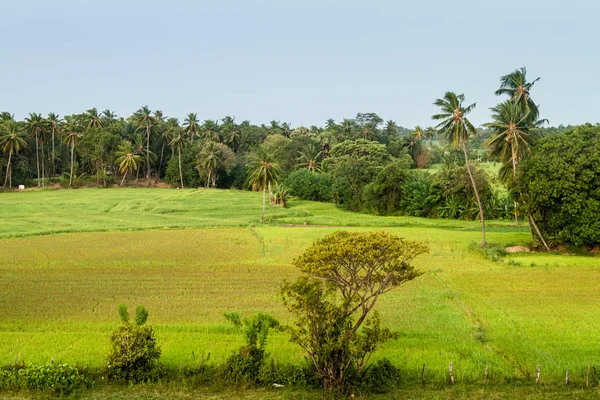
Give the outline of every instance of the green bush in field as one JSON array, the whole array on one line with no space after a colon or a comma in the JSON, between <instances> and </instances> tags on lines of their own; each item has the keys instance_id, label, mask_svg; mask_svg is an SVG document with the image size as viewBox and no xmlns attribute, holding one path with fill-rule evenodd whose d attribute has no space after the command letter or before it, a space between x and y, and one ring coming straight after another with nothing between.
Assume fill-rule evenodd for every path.
<instances>
[{"instance_id":1,"label":"green bush in field","mask_svg":"<svg viewBox=\"0 0 600 400\"><path fill-rule=\"evenodd\" d=\"M42 391L57 396L68 395L77 390L93 386L94 382L89 379L76 368L67 364L49 364L45 365L14 366L0 369L0 391L9 390L21 390L25 389Z\"/></svg>"},{"instance_id":2,"label":"green bush in field","mask_svg":"<svg viewBox=\"0 0 600 400\"><path fill-rule=\"evenodd\" d=\"M353 233L344 231L338 231L317 241L300 256L293 261L294 265L307 275L283 286L282 293L286 308L297 318L293 324L284 328L290 333L292 341L296 343L305 351L325 389L346 392L352 389L364 374L371 355L384 343L397 336L388 329L383 327L377 312L371 312L379 296L421 275L411 263L416 256L428 252L428 247L421 243L407 240L384 232Z\"/></svg>"},{"instance_id":3,"label":"green bush in field","mask_svg":"<svg viewBox=\"0 0 600 400\"><path fill-rule=\"evenodd\" d=\"M385 358L370 365L366 370L360 382L359 387L363 390L370 393L387 393L396 387L400 381L400 370L392 364L389 359Z\"/></svg>"},{"instance_id":4,"label":"green bush in field","mask_svg":"<svg viewBox=\"0 0 600 400\"><path fill-rule=\"evenodd\" d=\"M226 319L233 323L236 327L244 332L246 344L239 349L239 351L228 358L222 367L221 376L224 380L239 383L250 383L255 384L259 383L259 376L266 354L266 348L268 336L271 329L279 325L279 321L267 314L259 313L250 318L241 319L238 313L224 313Z\"/></svg>"},{"instance_id":5,"label":"green bush in field","mask_svg":"<svg viewBox=\"0 0 600 400\"><path fill-rule=\"evenodd\" d=\"M154 380L159 377L161 368L159 361L161 350L157 343L156 337L152 327L145 324L148 317L148 311L142 306L138 306L136 310L135 321L131 323L126 305L120 305L118 309L121 319L121 324L113 333L111 337L111 351L107 360L107 374L109 378L119 381L144 382Z\"/></svg>"},{"instance_id":6,"label":"green bush in field","mask_svg":"<svg viewBox=\"0 0 600 400\"><path fill-rule=\"evenodd\" d=\"M332 182L329 175L322 173L309 171L308 169L300 169L293 172L284 180L284 185L290 189L290 194L299 198L307 200L328 202L332 200Z\"/></svg>"}]
</instances>

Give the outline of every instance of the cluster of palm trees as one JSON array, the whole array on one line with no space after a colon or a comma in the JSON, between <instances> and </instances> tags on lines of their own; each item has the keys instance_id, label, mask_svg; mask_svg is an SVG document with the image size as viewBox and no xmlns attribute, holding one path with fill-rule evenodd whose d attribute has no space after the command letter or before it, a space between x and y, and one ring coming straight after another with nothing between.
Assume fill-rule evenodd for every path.
<instances>
[{"instance_id":1,"label":"cluster of palm trees","mask_svg":"<svg viewBox=\"0 0 600 400\"><path fill-rule=\"evenodd\" d=\"M547 120L539 119L539 111L538 107L531 97L530 92L533 85L541 78L537 78L530 82L527 81L525 68L521 68L501 78L500 88L496 91L496 95L507 95L508 99L492 108L491 122L483 125L493 133L486 142L486 146L489 151L490 156L495 158L503 164L501 169L500 176L505 182L508 178L507 171L513 170L512 176L516 179L517 165L522 159L532 153L531 148L537 138L535 130L545 124ZM469 139L478 134L477 130L466 116L475 108L476 104L464 105L465 98L463 94L458 95L453 92L447 92L442 99L438 99L433 103L440 108L441 112L432 116L433 120L440 121L436 127L442 134L444 139L463 150L467 169L478 205L482 229L482 245L487 246L484 213L482 204L472 171L472 167L469 161L468 148ZM532 217L528 213L528 221L535 229L538 236L544 245L548 249L547 245ZM518 225L517 207L515 201L515 218Z\"/></svg>"}]
</instances>

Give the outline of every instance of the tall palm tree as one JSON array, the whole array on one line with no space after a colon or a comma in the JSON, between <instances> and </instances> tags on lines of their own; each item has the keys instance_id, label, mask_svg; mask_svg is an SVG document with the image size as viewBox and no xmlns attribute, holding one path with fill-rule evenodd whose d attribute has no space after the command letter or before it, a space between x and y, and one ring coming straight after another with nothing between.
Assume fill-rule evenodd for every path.
<instances>
[{"instance_id":1,"label":"tall palm tree","mask_svg":"<svg viewBox=\"0 0 600 400\"><path fill-rule=\"evenodd\" d=\"M101 128L103 126L102 119L96 108L92 108L92 109L87 110L85 114L85 117L87 121L87 129Z\"/></svg>"},{"instance_id":2,"label":"tall palm tree","mask_svg":"<svg viewBox=\"0 0 600 400\"><path fill-rule=\"evenodd\" d=\"M386 123L385 128L384 127L388 140L388 142L397 135L398 129L396 122L392 120L388 120Z\"/></svg>"},{"instance_id":3,"label":"tall palm tree","mask_svg":"<svg viewBox=\"0 0 600 400\"><path fill-rule=\"evenodd\" d=\"M133 147L130 141L125 140L120 144L116 153L114 154L118 157L115 162L119 165L119 171L124 174L120 185L122 187L127 176L127 175L138 169L139 164L143 162L143 157L134 153Z\"/></svg>"},{"instance_id":4,"label":"tall palm tree","mask_svg":"<svg viewBox=\"0 0 600 400\"><path fill-rule=\"evenodd\" d=\"M6 174L3 188L5 188L8 182L9 188L12 187L12 155L19 152L21 148L26 148L27 144L24 138L25 134L22 130L18 122L11 120L0 123L0 147L4 153L8 153L8 160L6 170Z\"/></svg>"},{"instance_id":5,"label":"tall palm tree","mask_svg":"<svg viewBox=\"0 0 600 400\"><path fill-rule=\"evenodd\" d=\"M466 116L469 113L475 108L476 102L467 106L462 105L465 99L464 94L457 95L453 92L446 92L442 99L437 99L433 104L441 108L441 113L433 115L432 120L441 121L436 127L449 143L462 148L464 154L466 166L478 204L482 228L482 245L487 246L485 227L485 218L482 204L468 157L468 152L467 147L470 136L478 134L475 128Z\"/></svg>"},{"instance_id":6,"label":"tall palm tree","mask_svg":"<svg viewBox=\"0 0 600 400\"><path fill-rule=\"evenodd\" d=\"M184 184L182 172L181 152L187 143L183 131L179 128L175 130L174 129L172 138L169 144L172 149L177 149L178 153L179 168L181 189L184 189Z\"/></svg>"},{"instance_id":7,"label":"tall palm tree","mask_svg":"<svg viewBox=\"0 0 600 400\"><path fill-rule=\"evenodd\" d=\"M337 127L337 125L334 119L331 118L327 119L327 120L325 125L326 129L336 129Z\"/></svg>"},{"instance_id":8,"label":"tall palm tree","mask_svg":"<svg viewBox=\"0 0 600 400\"><path fill-rule=\"evenodd\" d=\"M147 106L142 106L134 115L134 120L136 123L138 129L146 133L146 174L147 184L150 185L151 172L150 159L151 161L150 152L150 136L153 129L156 123L156 117L152 113Z\"/></svg>"},{"instance_id":9,"label":"tall palm tree","mask_svg":"<svg viewBox=\"0 0 600 400\"><path fill-rule=\"evenodd\" d=\"M224 142L229 145L234 152L238 150L241 137L240 132L241 132L239 126L235 122L235 117L227 116L222 119L223 125L222 123L221 129L224 136Z\"/></svg>"},{"instance_id":10,"label":"tall palm tree","mask_svg":"<svg viewBox=\"0 0 600 400\"><path fill-rule=\"evenodd\" d=\"M74 152L76 143L82 135L78 132L78 128L75 120L73 116L67 116L65 119L65 124L64 128L65 134L64 141L67 146L70 146L70 152L71 162L69 182L69 187L71 187L74 174Z\"/></svg>"},{"instance_id":11,"label":"tall palm tree","mask_svg":"<svg viewBox=\"0 0 600 400\"><path fill-rule=\"evenodd\" d=\"M54 113L49 113L46 119L48 127L48 131L52 132L51 133L52 147L51 159L52 167L52 175L56 174L56 158L55 141L55 137L61 135L61 124L60 119L58 115Z\"/></svg>"},{"instance_id":12,"label":"tall palm tree","mask_svg":"<svg viewBox=\"0 0 600 400\"><path fill-rule=\"evenodd\" d=\"M522 67L507 75L501 77L501 84L499 89L494 93L497 95L508 95L511 100L519 104L526 115L529 115L531 121L537 121L539 117L539 111L538 107L532 99L530 95L530 90L536 82L540 80L539 76L531 82L527 82L526 73L526 68Z\"/></svg>"},{"instance_id":13,"label":"tall palm tree","mask_svg":"<svg viewBox=\"0 0 600 400\"><path fill-rule=\"evenodd\" d=\"M201 129L204 139L211 141L219 141L219 128L220 128L217 122L212 120L205 120L201 127Z\"/></svg>"},{"instance_id":14,"label":"tall palm tree","mask_svg":"<svg viewBox=\"0 0 600 400\"><path fill-rule=\"evenodd\" d=\"M38 188L41 187L40 172L40 161L39 152L40 138L42 134L43 126L43 119L40 114L36 113L30 113L28 118L25 119L26 124L26 128L29 133L34 136L36 145L36 156L37 176L37 180Z\"/></svg>"},{"instance_id":15,"label":"tall palm tree","mask_svg":"<svg viewBox=\"0 0 600 400\"><path fill-rule=\"evenodd\" d=\"M423 128L417 125L412 132L412 135L415 141L420 141L422 140L424 136L424 133Z\"/></svg>"},{"instance_id":16,"label":"tall palm tree","mask_svg":"<svg viewBox=\"0 0 600 400\"><path fill-rule=\"evenodd\" d=\"M190 138L196 137L200 135L200 124L196 113L189 113L184 120L183 127L184 131L188 134Z\"/></svg>"},{"instance_id":17,"label":"tall palm tree","mask_svg":"<svg viewBox=\"0 0 600 400\"><path fill-rule=\"evenodd\" d=\"M107 109L102 112L103 120L104 118L104 123L102 124L109 125L116 121L116 114L112 111L109 109Z\"/></svg>"},{"instance_id":18,"label":"tall palm tree","mask_svg":"<svg viewBox=\"0 0 600 400\"><path fill-rule=\"evenodd\" d=\"M263 190L263 204L262 208L261 221L264 221L266 201L266 191L268 187L270 188L272 184L276 182L280 174L280 170L275 158L275 153L263 144L254 153L249 156L248 162L248 166L250 173L249 182L254 185Z\"/></svg>"},{"instance_id":19,"label":"tall palm tree","mask_svg":"<svg viewBox=\"0 0 600 400\"><path fill-rule=\"evenodd\" d=\"M176 131L180 130L181 128L179 124L179 119L172 117L168 118L164 125L164 129L162 131L163 145L162 143L161 150L159 166L159 171L162 170L163 159L164 145L170 143L174 136ZM175 156L173 147L171 157Z\"/></svg>"},{"instance_id":20,"label":"tall palm tree","mask_svg":"<svg viewBox=\"0 0 600 400\"><path fill-rule=\"evenodd\" d=\"M209 141L204 144L204 146L199 150L197 167L199 171L203 170L207 172L207 176L206 187L212 184L213 188L216 186L216 177L218 169L221 167L223 160L223 155L217 143L213 141Z\"/></svg>"},{"instance_id":21,"label":"tall palm tree","mask_svg":"<svg viewBox=\"0 0 600 400\"><path fill-rule=\"evenodd\" d=\"M429 147L431 150L432 146L432 139L438 135L436 128L432 127L427 127L424 132L424 138L428 140L429 142Z\"/></svg>"}]
</instances>

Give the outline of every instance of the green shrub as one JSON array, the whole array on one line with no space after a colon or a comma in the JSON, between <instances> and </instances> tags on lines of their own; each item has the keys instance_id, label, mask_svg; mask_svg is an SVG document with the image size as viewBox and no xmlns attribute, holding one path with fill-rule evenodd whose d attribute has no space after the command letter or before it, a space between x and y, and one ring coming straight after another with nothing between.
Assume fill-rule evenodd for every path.
<instances>
[{"instance_id":1,"label":"green shrub","mask_svg":"<svg viewBox=\"0 0 600 400\"><path fill-rule=\"evenodd\" d=\"M152 327L145 324L149 315L143 306L138 306L136 310L135 323L131 323L126 306L120 304L119 311L122 323L113 333L111 337L111 351L107 360L107 374L110 379L125 382L143 382L156 380L161 375L161 366L159 362L161 351Z\"/></svg>"},{"instance_id":2,"label":"green shrub","mask_svg":"<svg viewBox=\"0 0 600 400\"><path fill-rule=\"evenodd\" d=\"M329 175L316 172L312 172L307 169L300 169L293 172L285 179L284 184L289 190L291 195L295 196L302 199L316 201L323 201L327 202L332 200L332 190L331 192L332 183Z\"/></svg>"},{"instance_id":3,"label":"green shrub","mask_svg":"<svg viewBox=\"0 0 600 400\"><path fill-rule=\"evenodd\" d=\"M265 356L267 355L265 349L267 342L268 335L271 329L279 325L278 321L268 314L259 313L250 318L241 319L237 313L227 313L223 315L238 328L244 332L246 345L241 347L238 352L229 357L222 366L220 372L220 377L226 381L237 383L247 383L256 384L260 383L259 377Z\"/></svg>"},{"instance_id":4,"label":"green shrub","mask_svg":"<svg viewBox=\"0 0 600 400\"><path fill-rule=\"evenodd\" d=\"M360 390L372 393L386 393L397 387L400 381L400 370L396 367L386 358L384 358L369 366L360 381Z\"/></svg>"},{"instance_id":5,"label":"green shrub","mask_svg":"<svg viewBox=\"0 0 600 400\"><path fill-rule=\"evenodd\" d=\"M76 390L86 388L92 387L94 382L89 379L76 368L67 364L48 364L46 365L41 365L17 366L0 369L0 390L21 390L25 389L42 391L57 396L68 395Z\"/></svg>"}]
</instances>

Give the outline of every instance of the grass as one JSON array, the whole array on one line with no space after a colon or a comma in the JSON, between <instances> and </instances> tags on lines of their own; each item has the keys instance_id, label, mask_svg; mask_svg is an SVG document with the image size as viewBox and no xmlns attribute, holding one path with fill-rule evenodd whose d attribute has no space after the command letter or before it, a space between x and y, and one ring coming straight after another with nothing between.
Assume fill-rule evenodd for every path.
<instances>
[{"instance_id":1,"label":"grass","mask_svg":"<svg viewBox=\"0 0 600 400\"><path fill-rule=\"evenodd\" d=\"M289 263L314 240L338 229L361 230L386 229L393 233L426 242L432 251L415 262L426 274L383 297L377 307L385 324L398 331L400 339L386 345L375 358L387 357L402 368L405 383L418 382L420 368L426 363L426 382L445 383L449 361L453 362L458 382L480 382L486 363L490 369L490 381L497 384L534 378L536 364L542 367L542 382L555 385L564 379L565 368L576 385L583 383L588 363L600 366L600 348L597 343L600 279L600 263L597 257L532 254L507 256L515 263L498 263L488 260L470 244L481 240L477 222L435 220L401 217L383 217L345 212L330 204L294 201L289 209L269 208L267 224L259 224L261 194L237 191L141 189L84 190L1 193L0 248L0 365L14 362L16 357L35 364L55 360L100 367L108 350L110 332L118 324L117 304L146 305L163 349L163 362L173 368L193 362L194 357L210 353L212 361L221 361L242 344L242 337L221 317L224 311L239 311L243 316L260 311L271 313L284 322L290 321L278 295L282 282L299 274ZM492 221L489 225L488 241L503 244L526 244L530 237L526 227L513 227L510 222ZM281 362L301 362L303 354L279 332L270 339L270 352ZM429 398L462 398L459 391L447 394ZM475 398L488 397L469 392Z\"/></svg>"}]
</instances>

